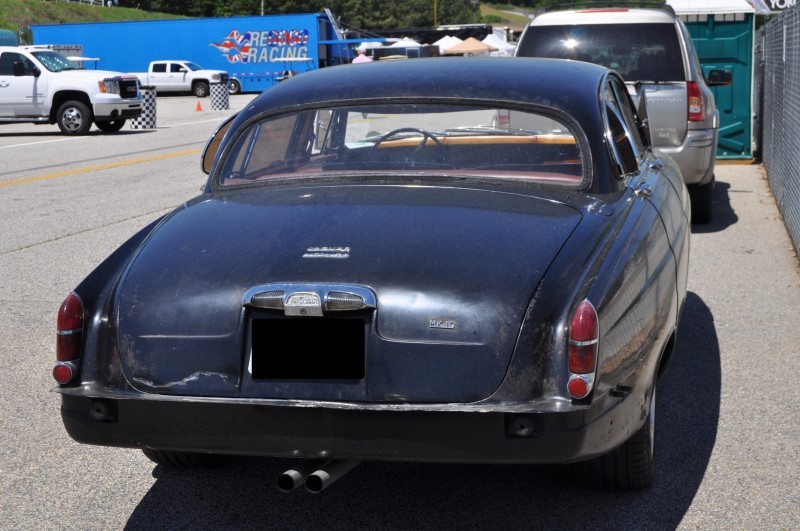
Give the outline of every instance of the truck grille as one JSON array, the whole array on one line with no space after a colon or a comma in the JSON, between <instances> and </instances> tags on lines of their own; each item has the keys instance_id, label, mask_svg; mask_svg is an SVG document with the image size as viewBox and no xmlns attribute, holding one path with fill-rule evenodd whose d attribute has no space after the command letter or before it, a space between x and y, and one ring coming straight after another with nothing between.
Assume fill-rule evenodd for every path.
<instances>
[{"instance_id":1,"label":"truck grille","mask_svg":"<svg viewBox=\"0 0 800 531\"><path fill-rule=\"evenodd\" d=\"M120 92L120 96L125 99L136 98L138 95L138 80L134 79L128 79L122 78L119 82Z\"/></svg>"}]
</instances>

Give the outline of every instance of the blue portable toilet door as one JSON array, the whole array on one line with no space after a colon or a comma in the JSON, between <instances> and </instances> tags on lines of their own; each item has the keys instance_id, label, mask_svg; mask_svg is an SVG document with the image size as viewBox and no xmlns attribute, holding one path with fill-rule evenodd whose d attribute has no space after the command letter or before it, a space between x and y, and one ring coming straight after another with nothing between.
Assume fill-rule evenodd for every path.
<instances>
[{"instance_id":1,"label":"blue portable toilet door","mask_svg":"<svg viewBox=\"0 0 800 531\"><path fill-rule=\"evenodd\" d=\"M753 64L754 14L738 13L736 14L696 16L685 22L690 33L705 75L714 68L721 68L730 71L733 76L733 83L728 86L712 87L720 117L720 127L717 154L718 159L752 158L752 116L751 107Z\"/></svg>"}]
</instances>

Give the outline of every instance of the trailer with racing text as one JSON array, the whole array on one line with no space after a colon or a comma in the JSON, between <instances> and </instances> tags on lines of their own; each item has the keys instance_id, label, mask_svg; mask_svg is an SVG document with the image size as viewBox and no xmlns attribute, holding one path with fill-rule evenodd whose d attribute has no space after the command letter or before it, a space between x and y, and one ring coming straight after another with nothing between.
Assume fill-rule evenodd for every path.
<instances>
[{"instance_id":1,"label":"trailer with racing text","mask_svg":"<svg viewBox=\"0 0 800 531\"><path fill-rule=\"evenodd\" d=\"M166 55L193 61L208 69L223 70L229 73L229 91L234 94L241 92L261 92L288 77L318 68L351 62L353 42L345 38L329 10L324 13L283 15L181 19L46 25L31 26L34 43L60 43L81 44L86 56L99 57L103 68L123 72L140 72L146 70L151 61L163 59Z\"/></svg>"}]
</instances>

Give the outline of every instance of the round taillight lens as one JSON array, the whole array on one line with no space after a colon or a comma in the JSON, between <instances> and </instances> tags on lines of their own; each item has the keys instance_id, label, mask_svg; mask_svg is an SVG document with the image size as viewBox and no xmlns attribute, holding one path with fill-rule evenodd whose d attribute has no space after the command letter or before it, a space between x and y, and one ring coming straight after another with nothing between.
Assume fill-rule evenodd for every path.
<instances>
[{"instance_id":1,"label":"round taillight lens","mask_svg":"<svg viewBox=\"0 0 800 531\"><path fill-rule=\"evenodd\" d=\"M588 380L583 377L577 376L573 376L568 383L568 391L571 397L578 399L585 398L589 393L591 388Z\"/></svg>"},{"instance_id":2,"label":"round taillight lens","mask_svg":"<svg viewBox=\"0 0 800 531\"><path fill-rule=\"evenodd\" d=\"M68 383L72 380L74 373L73 368L68 364L63 363L59 363L54 367L53 372L53 376L57 383L61 385L64 385Z\"/></svg>"}]
</instances>

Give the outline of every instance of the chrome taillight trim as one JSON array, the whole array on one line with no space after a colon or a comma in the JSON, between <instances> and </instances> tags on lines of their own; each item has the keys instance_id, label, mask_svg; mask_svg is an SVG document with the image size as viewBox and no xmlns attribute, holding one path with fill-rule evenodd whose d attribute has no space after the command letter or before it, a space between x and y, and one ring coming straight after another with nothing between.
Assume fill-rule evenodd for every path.
<instances>
[{"instance_id":1,"label":"chrome taillight trim","mask_svg":"<svg viewBox=\"0 0 800 531\"><path fill-rule=\"evenodd\" d=\"M375 294L368 288L361 286L345 284L327 284L276 283L260 285L250 288L243 297L243 306L263 309L282 310L285 315L296 316L320 316L327 312L357 311L377 308L377 302Z\"/></svg>"}]
</instances>

